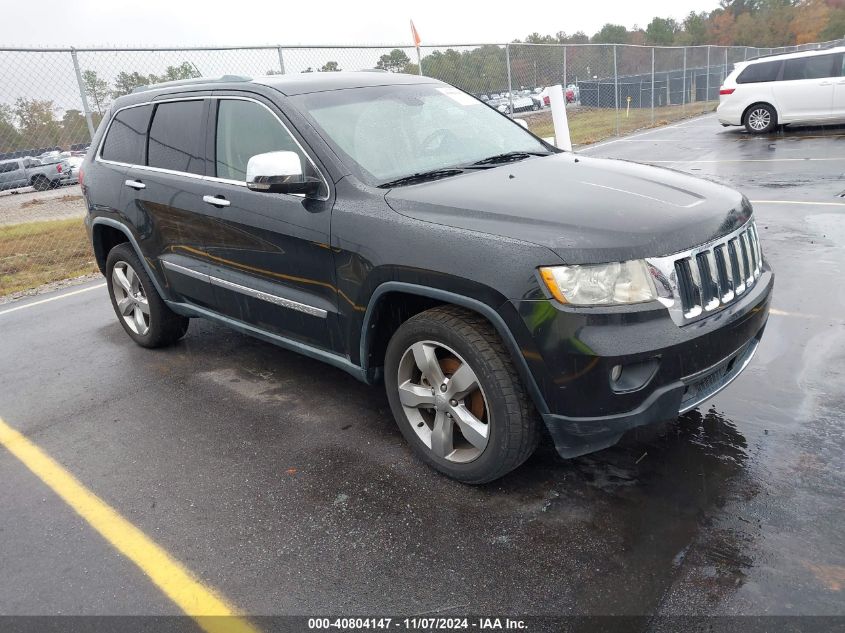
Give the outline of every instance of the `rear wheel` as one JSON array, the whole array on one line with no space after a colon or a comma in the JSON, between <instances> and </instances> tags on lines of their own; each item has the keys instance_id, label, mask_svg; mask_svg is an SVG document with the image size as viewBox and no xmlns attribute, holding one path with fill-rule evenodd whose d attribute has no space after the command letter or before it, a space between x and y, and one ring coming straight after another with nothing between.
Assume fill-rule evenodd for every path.
<instances>
[{"instance_id":1,"label":"rear wheel","mask_svg":"<svg viewBox=\"0 0 845 633\"><path fill-rule=\"evenodd\" d=\"M403 435L422 459L441 472L465 483L478 484L495 480L519 466L533 453L539 438L539 425L536 414L502 341L487 321L474 313L455 307L430 309L413 317L399 327L388 345L385 362L385 382L391 409Z\"/></svg>"},{"instance_id":2,"label":"rear wheel","mask_svg":"<svg viewBox=\"0 0 845 633\"><path fill-rule=\"evenodd\" d=\"M190 320L171 311L159 295L132 247L126 242L114 247L108 254L106 265L106 279L113 307L118 318L125 331L136 343L144 347L153 348L169 345L184 337Z\"/></svg>"},{"instance_id":3,"label":"rear wheel","mask_svg":"<svg viewBox=\"0 0 845 633\"><path fill-rule=\"evenodd\" d=\"M777 113L771 105L762 103L764 104L756 104L752 106L746 111L743 122L748 132L752 134L764 134L772 132L777 128Z\"/></svg>"},{"instance_id":4,"label":"rear wheel","mask_svg":"<svg viewBox=\"0 0 845 633\"><path fill-rule=\"evenodd\" d=\"M51 188L51 184L50 180L46 177L42 175L38 175L33 179L32 184L33 188L39 191L45 191Z\"/></svg>"}]
</instances>

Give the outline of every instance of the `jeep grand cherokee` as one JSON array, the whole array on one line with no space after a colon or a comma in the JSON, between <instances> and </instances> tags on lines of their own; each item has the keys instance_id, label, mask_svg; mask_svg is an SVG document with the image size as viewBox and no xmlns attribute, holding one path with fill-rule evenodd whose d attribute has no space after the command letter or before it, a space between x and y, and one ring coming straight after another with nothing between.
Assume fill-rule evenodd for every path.
<instances>
[{"instance_id":1,"label":"jeep grand cherokee","mask_svg":"<svg viewBox=\"0 0 845 633\"><path fill-rule=\"evenodd\" d=\"M753 357L767 320L773 275L762 254L750 203L734 190L672 171L615 160L592 159L556 149L470 95L434 79L390 73L323 73L276 77L203 79L152 86L116 100L100 127L79 176L89 211L85 221L119 321L133 341L148 348L172 344L186 334L190 317L205 317L340 368L368 383L383 381L399 429L420 457L440 471L469 484L494 480L521 464L536 448L543 423L562 457L577 456L613 445L631 427L671 419L703 402L735 379Z\"/></svg>"}]
</instances>

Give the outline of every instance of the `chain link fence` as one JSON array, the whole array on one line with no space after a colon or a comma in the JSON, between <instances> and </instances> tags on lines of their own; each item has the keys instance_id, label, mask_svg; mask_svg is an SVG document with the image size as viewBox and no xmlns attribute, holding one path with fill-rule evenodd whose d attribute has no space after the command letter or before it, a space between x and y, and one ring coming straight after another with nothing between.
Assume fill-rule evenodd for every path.
<instances>
[{"instance_id":1,"label":"chain link fence","mask_svg":"<svg viewBox=\"0 0 845 633\"><path fill-rule=\"evenodd\" d=\"M443 80L483 99L502 112L525 119L532 131L545 138L554 135L545 87L557 84L564 85L573 143L582 144L714 110L719 87L736 62L763 55L817 48L821 43L774 49L714 46L673 47L585 44L560 45L514 43L425 46L418 50L408 46L267 46L253 47L69 49L0 49L0 297L48 282L96 270L79 217L84 214L83 201L75 183L76 167L112 101L140 86L165 81L201 77L368 70L416 73Z\"/></svg>"}]
</instances>

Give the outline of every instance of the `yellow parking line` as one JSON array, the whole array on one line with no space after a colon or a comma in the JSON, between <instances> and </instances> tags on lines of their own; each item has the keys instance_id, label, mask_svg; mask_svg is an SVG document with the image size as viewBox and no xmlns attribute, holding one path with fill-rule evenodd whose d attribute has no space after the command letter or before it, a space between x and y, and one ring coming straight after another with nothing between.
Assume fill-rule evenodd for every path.
<instances>
[{"instance_id":1,"label":"yellow parking line","mask_svg":"<svg viewBox=\"0 0 845 633\"><path fill-rule=\"evenodd\" d=\"M0 418L0 444L4 447L50 488L116 549L138 566L143 573L180 608L208 633L257 633L257 629L241 617L212 590L202 584L186 569L146 535L88 489L51 457Z\"/></svg>"}]
</instances>

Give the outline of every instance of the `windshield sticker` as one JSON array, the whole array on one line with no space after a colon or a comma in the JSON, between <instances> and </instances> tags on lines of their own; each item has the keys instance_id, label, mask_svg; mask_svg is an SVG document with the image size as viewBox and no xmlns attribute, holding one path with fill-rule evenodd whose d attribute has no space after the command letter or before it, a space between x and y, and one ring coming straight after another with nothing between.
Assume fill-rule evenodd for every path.
<instances>
[{"instance_id":1,"label":"windshield sticker","mask_svg":"<svg viewBox=\"0 0 845 633\"><path fill-rule=\"evenodd\" d=\"M456 102L461 105L479 105L482 103L471 96L452 87L448 87L444 88L437 88L438 91L454 100Z\"/></svg>"}]
</instances>

